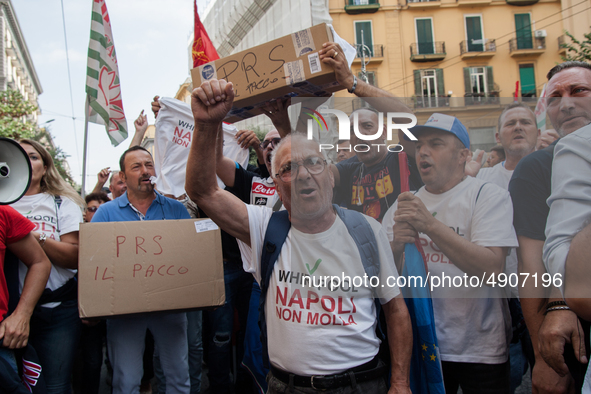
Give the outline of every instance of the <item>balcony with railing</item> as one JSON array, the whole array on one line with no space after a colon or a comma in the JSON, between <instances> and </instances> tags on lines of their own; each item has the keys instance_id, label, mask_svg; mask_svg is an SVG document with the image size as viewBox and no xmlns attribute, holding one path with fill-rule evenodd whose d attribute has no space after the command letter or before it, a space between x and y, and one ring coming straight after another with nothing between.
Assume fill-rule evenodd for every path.
<instances>
[{"instance_id":1,"label":"balcony with railing","mask_svg":"<svg viewBox=\"0 0 591 394\"><path fill-rule=\"evenodd\" d=\"M546 48L545 37L517 37L509 40L509 46L510 56L514 57L516 56L539 55L545 52Z\"/></svg>"},{"instance_id":2,"label":"balcony with railing","mask_svg":"<svg viewBox=\"0 0 591 394\"><path fill-rule=\"evenodd\" d=\"M370 63L380 63L383 61L384 51L383 45L379 44L372 45L352 44L351 45L356 48L356 53L354 63L361 63L364 54L365 54L366 62L369 57ZM363 52L365 46L365 53Z\"/></svg>"},{"instance_id":3,"label":"balcony with railing","mask_svg":"<svg viewBox=\"0 0 591 394\"><path fill-rule=\"evenodd\" d=\"M345 0L345 12L349 14L373 13L377 12L380 7L379 0Z\"/></svg>"},{"instance_id":4,"label":"balcony with railing","mask_svg":"<svg viewBox=\"0 0 591 394\"><path fill-rule=\"evenodd\" d=\"M506 0L507 5L523 6L532 5L538 3L539 0Z\"/></svg>"},{"instance_id":5,"label":"balcony with railing","mask_svg":"<svg viewBox=\"0 0 591 394\"><path fill-rule=\"evenodd\" d=\"M441 5L441 1L439 0L407 0L407 5L411 7L437 7Z\"/></svg>"},{"instance_id":6,"label":"balcony with railing","mask_svg":"<svg viewBox=\"0 0 591 394\"><path fill-rule=\"evenodd\" d=\"M483 39L477 40L471 39L473 40L465 40L460 43L460 50L461 58L464 59L477 57L481 58L486 57L492 57L496 52L496 46L495 39Z\"/></svg>"},{"instance_id":7,"label":"balcony with railing","mask_svg":"<svg viewBox=\"0 0 591 394\"><path fill-rule=\"evenodd\" d=\"M421 43L412 43L410 46L410 51L411 55L410 60L414 62L425 62L443 60L446 56L445 42L423 42Z\"/></svg>"},{"instance_id":8,"label":"balcony with railing","mask_svg":"<svg viewBox=\"0 0 591 394\"><path fill-rule=\"evenodd\" d=\"M414 103L414 108L420 109L421 108L433 108L450 107L450 97L429 97L417 96L413 98Z\"/></svg>"},{"instance_id":9,"label":"balcony with railing","mask_svg":"<svg viewBox=\"0 0 591 394\"><path fill-rule=\"evenodd\" d=\"M496 105L500 104L500 99L498 96L498 92L488 92L486 93L466 93L464 96L464 102L465 106L482 105Z\"/></svg>"}]
</instances>

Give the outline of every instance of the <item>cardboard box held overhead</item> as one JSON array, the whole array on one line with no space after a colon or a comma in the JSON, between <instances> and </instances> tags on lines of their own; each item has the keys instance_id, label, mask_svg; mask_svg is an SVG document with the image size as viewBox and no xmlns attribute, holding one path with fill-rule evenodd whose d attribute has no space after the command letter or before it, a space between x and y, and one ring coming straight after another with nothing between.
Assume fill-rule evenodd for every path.
<instances>
[{"instance_id":1,"label":"cardboard box held overhead","mask_svg":"<svg viewBox=\"0 0 591 394\"><path fill-rule=\"evenodd\" d=\"M220 230L210 219L189 219L185 220L90 223L81 224L80 233L79 266L78 274L79 288L79 312L81 318L102 317L161 311L183 310L224 305L225 297Z\"/></svg>"},{"instance_id":2,"label":"cardboard box held overhead","mask_svg":"<svg viewBox=\"0 0 591 394\"><path fill-rule=\"evenodd\" d=\"M321 62L318 53L323 43L335 40L330 27L323 23L227 57L200 66L191 70L193 86L198 88L203 82L213 79L224 79L233 83L235 95L234 104L225 121L235 122L263 113L260 109L268 100L286 97L324 97L344 88L336 82L334 70Z\"/></svg>"}]
</instances>

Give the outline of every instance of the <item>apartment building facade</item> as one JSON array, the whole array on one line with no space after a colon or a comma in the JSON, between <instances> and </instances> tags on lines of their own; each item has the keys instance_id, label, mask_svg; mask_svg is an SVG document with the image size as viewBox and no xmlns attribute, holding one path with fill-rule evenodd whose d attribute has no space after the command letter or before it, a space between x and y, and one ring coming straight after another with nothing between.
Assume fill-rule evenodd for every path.
<instances>
[{"instance_id":1,"label":"apartment building facade","mask_svg":"<svg viewBox=\"0 0 591 394\"><path fill-rule=\"evenodd\" d=\"M389 91L405 100L422 123L433 112L449 113L461 119L469 129L473 148L488 149L495 144L494 137L497 119L503 106L517 98L534 106L545 84L547 71L560 61L565 49L560 48L565 29L581 38L591 25L590 1L576 0L443 0L431 1L411 0L330 0L330 12L335 28L340 35L358 48L358 56L351 68L360 77L364 61L368 82ZM347 96L341 91L337 96Z\"/></svg>"}]
</instances>

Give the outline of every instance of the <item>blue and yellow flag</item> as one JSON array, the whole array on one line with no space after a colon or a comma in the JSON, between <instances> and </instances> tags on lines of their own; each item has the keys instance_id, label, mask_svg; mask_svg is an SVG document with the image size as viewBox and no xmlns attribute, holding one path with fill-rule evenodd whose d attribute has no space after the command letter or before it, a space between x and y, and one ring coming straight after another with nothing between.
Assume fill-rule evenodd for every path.
<instances>
[{"instance_id":1,"label":"blue and yellow flag","mask_svg":"<svg viewBox=\"0 0 591 394\"><path fill-rule=\"evenodd\" d=\"M410 379L411 389L414 394L445 394L438 343L436 333L431 295L428 286L425 282L427 275L422 253L418 250L416 244L405 244L405 264L401 274L407 278L407 282L409 277L421 277L425 286L403 287L402 292L411 318L413 333L413 349L411 363Z\"/></svg>"}]
</instances>

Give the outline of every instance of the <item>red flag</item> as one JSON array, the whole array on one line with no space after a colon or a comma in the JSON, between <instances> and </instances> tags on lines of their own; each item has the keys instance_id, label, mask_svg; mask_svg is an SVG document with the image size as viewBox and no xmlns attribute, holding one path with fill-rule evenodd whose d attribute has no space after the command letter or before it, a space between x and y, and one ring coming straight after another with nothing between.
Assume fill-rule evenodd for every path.
<instances>
[{"instance_id":1,"label":"red flag","mask_svg":"<svg viewBox=\"0 0 591 394\"><path fill-rule=\"evenodd\" d=\"M193 67L197 67L208 62L219 59L219 56L208 35L199 17L197 10L197 4L195 0L194 5L194 16L195 22L194 33L194 40L192 48Z\"/></svg>"}]
</instances>

